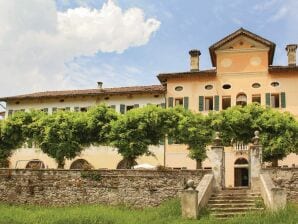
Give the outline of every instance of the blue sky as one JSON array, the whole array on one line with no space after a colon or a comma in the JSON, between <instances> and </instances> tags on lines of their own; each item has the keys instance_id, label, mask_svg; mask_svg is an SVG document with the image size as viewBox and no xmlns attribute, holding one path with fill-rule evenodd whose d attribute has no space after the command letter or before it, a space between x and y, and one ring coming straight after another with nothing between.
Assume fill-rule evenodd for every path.
<instances>
[{"instance_id":1,"label":"blue sky","mask_svg":"<svg viewBox=\"0 0 298 224\"><path fill-rule=\"evenodd\" d=\"M76 61L81 65L80 70L88 76L88 72L92 67L92 75L88 77L88 80L93 81L104 79L100 74L100 70L96 75L96 65L103 63L111 65L121 81L121 72L126 77L135 80L130 84L157 84L156 75L161 72L184 71L188 70L189 64L188 51L193 48L197 48L202 52L201 61L201 67L202 69L211 67L210 59L208 50L209 46L235 30L243 27L276 43L277 47L274 64L286 64L286 53L284 49L287 43L297 43L298 39L297 32L292 32L291 29L295 29L294 21L290 21L293 15L289 18L290 10L288 7L293 6L297 7L294 1L276 1L272 0L266 1L224 0L211 0L207 1L189 0L184 1L178 0L157 1L147 0L118 0L117 3L123 10L133 7L137 7L143 9L146 17L153 17L161 22L161 26L146 45L139 47L130 48L121 54L113 53L103 53L99 52L93 57L82 57ZM61 1L57 0L57 8L62 11L82 5L79 1ZM100 0L85 1L84 5L93 8L99 8L106 1ZM118 86L122 84L115 80L112 85ZM133 68L133 71L129 71L128 67Z\"/></svg>"},{"instance_id":2,"label":"blue sky","mask_svg":"<svg viewBox=\"0 0 298 224\"><path fill-rule=\"evenodd\" d=\"M287 61L285 46L289 43L298 43L298 15L298 1L294 0L211 0L207 1L195 0L110 0L114 4L107 4L108 0L45 0L23 0L0 1L0 59L0 77L2 84L0 88L0 95L4 96L48 90L69 89L96 88L96 81L103 81L105 87L159 84L156 77L159 73L185 71L189 70L189 58L188 51L195 48L201 51L201 69L207 69L211 67L210 58L208 50L209 46L241 27L247 29L276 43L277 47L275 56L274 64L286 65ZM123 21L130 21L132 25L127 27L123 27ZM109 11L104 7L110 5Z\"/></svg>"}]
</instances>

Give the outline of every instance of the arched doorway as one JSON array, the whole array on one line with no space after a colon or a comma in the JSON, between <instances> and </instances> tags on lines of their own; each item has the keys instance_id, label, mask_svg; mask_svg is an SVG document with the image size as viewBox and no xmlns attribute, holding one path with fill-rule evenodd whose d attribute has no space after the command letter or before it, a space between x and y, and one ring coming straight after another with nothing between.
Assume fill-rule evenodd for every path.
<instances>
[{"instance_id":1,"label":"arched doorway","mask_svg":"<svg viewBox=\"0 0 298 224\"><path fill-rule=\"evenodd\" d=\"M248 187L249 185L249 174L248 163L247 159L243 158L239 158L235 161L234 166L234 186L237 187Z\"/></svg>"},{"instance_id":2,"label":"arched doorway","mask_svg":"<svg viewBox=\"0 0 298 224\"><path fill-rule=\"evenodd\" d=\"M36 159L29 161L26 166L26 169L44 169L45 167L44 163L40 160Z\"/></svg>"},{"instance_id":3,"label":"arched doorway","mask_svg":"<svg viewBox=\"0 0 298 224\"><path fill-rule=\"evenodd\" d=\"M71 164L70 169L85 169L85 170L89 169L93 169L93 167L89 162L84 159L78 159L76 160Z\"/></svg>"},{"instance_id":4,"label":"arched doorway","mask_svg":"<svg viewBox=\"0 0 298 224\"><path fill-rule=\"evenodd\" d=\"M247 98L246 94L242 93L239 93L236 98L236 105L245 106L247 105Z\"/></svg>"}]
</instances>

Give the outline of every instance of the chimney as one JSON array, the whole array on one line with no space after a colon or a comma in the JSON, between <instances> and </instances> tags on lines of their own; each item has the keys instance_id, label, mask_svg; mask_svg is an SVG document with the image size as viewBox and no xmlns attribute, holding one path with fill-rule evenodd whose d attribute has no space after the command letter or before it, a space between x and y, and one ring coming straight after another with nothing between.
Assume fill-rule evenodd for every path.
<instances>
[{"instance_id":1,"label":"chimney","mask_svg":"<svg viewBox=\"0 0 298 224\"><path fill-rule=\"evenodd\" d=\"M102 89L103 83L104 82L97 82L98 88L98 89Z\"/></svg>"},{"instance_id":2,"label":"chimney","mask_svg":"<svg viewBox=\"0 0 298 224\"><path fill-rule=\"evenodd\" d=\"M288 57L288 66L296 66L296 52L298 45L296 44L290 44L286 46L286 49Z\"/></svg>"},{"instance_id":3,"label":"chimney","mask_svg":"<svg viewBox=\"0 0 298 224\"><path fill-rule=\"evenodd\" d=\"M201 54L202 53L198 50L194 49L189 51L190 57L190 71L199 71L199 57Z\"/></svg>"}]
</instances>

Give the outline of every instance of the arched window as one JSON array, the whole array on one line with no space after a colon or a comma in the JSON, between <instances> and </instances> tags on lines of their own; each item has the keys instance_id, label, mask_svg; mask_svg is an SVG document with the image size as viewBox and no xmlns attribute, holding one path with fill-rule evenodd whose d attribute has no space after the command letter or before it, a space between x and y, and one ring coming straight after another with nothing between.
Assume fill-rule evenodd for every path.
<instances>
[{"instance_id":1,"label":"arched window","mask_svg":"<svg viewBox=\"0 0 298 224\"><path fill-rule=\"evenodd\" d=\"M40 160L36 159L29 161L26 166L26 169L43 169L45 168L45 164Z\"/></svg>"},{"instance_id":2,"label":"arched window","mask_svg":"<svg viewBox=\"0 0 298 224\"><path fill-rule=\"evenodd\" d=\"M130 168L139 164L135 161L133 161L132 165L131 162L126 159L122 159L124 160L121 160L118 164L116 169L132 169Z\"/></svg>"},{"instance_id":3,"label":"arched window","mask_svg":"<svg viewBox=\"0 0 298 224\"><path fill-rule=\"evenodd\" d=\"M245 106L247 105L247 98L246 94L242 93L241 93L237 95L236 100L236 105Z\"/></svg>"},{"instance_id":4,"label":"arched window","mask_svg":"<svg viewBox=\"0 0 298 224\"><path fill-rule=\"evenodd\" d=\"M78 159L73 162L72 163L70 167L70 169L93 169L93 167L89 162L84 159Z\"/></svg>"},{"instance_id":5,"label":"arched window","mask_svg":"<svg viewBox=\"0 0 298 224\"><path fill-rule=\"evenodd\" d=\"M238 158L235 162L234 164L237 165L241 165L248 164L248 163L247 159L243 158Z\"/></svg>"}]
</instances>

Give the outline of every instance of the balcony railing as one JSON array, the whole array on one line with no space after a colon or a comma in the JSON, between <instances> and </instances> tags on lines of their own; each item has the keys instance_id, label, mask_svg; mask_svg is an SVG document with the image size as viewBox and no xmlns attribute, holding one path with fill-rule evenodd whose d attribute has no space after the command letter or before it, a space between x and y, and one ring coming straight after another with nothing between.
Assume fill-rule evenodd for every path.
<instances>
[{"instance_id":1,"label":"balcony railing","mask_svg":"<svg viewBox=\"0 0 298 224\"><path fill-rule=\"evenodd\" d=\"M241 142L238 142L234 144L234 150L239 151L247 151L249 149L248 145L245 144Z\"/></svg>"}]
</instances>

